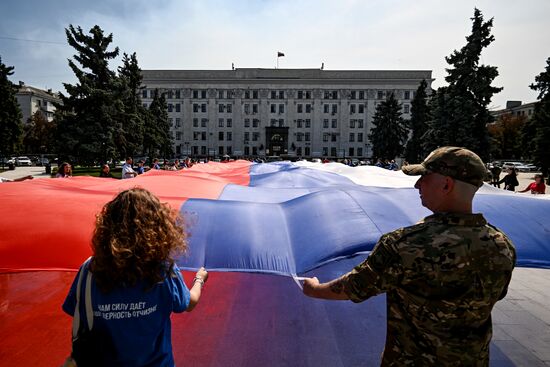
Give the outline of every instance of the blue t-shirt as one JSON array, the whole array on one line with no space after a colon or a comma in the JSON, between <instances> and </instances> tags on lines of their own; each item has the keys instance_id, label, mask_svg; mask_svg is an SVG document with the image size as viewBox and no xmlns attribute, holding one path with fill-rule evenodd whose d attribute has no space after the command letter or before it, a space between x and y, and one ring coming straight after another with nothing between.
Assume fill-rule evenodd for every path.
<instances>
[{"instance_id":1,"label":"blue t-shirt","mask_svg":"<svg viewBox=\"0 0 550 367\"><path fill-rule=\"evenodd\" d=\"M173 274L146 291L145 283L139 283L133 287L117 288L106 294L100 291L93 280L91 293L94 316L93 330L105 340L110 340L115 354L104 356L106 366L174 366L171 339L171 327L170 316L172 312L180 313L186 310L190 301L190 293L184 282L179 269L175 265ZM84 297L85 280L89 268L83 270L82 265L74 280L62 308L69 315L74 315L76 303L76 295L77 283L80 272L84 271L81 287L80 306L81 323L86 324Z\"/></svg>"}]
</instances>

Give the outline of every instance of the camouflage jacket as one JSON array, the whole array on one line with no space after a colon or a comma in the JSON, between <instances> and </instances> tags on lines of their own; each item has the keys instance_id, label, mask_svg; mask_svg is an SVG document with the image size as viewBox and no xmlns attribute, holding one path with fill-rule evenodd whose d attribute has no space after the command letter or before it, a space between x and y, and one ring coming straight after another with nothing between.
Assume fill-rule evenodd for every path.
<instances>
[{"instance_id":1,"label":"camouflage jacket","mask_svg":"<svg viewBox=\"0 0 550 367\"><path fill-rule=\"evenodd\" d=\"M352 301L359 302L381 293L387 293L387 337L381 366L489 366L489 345L492 334L491 311L495 303L506 295L516 257L514 245L502 232L487 223L481 214L434 214L413 226L400 229L382 236L368 259L342 278L343 289Z\"/></svg>"}]
</instances>

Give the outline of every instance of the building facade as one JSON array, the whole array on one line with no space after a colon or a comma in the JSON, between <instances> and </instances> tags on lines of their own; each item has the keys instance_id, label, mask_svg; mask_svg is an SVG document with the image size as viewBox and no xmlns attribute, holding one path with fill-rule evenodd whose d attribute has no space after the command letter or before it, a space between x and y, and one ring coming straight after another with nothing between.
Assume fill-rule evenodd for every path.
<instances>
[{"instance_id":1,"label":"building facade","mask_svg":"<svg viewBox=\"0 0 550 367\"><path fill-rule=\"evenodd\" d=\"M25 125L33 115L39 110L45 118L49 121L53 120L55 109L54 103L61 103L60 98L51 90L44 90L26 85L20 81L18 87L18 91L16 94L16 98L22 112L22 121Z\"/></svg>"},{"instance_id":2,"label":"building facade","mask_svg":"<svg viewBox=\"0 0 550 367\"><path fill-rule=\"evenodd\" d=\"M524 116L529 120L534 112L534 109L536 102L533 102L524 104L520 101L507 101L505 109L491 111L491 115L493 115L497 120L501 116L505 115L518 116Z\"/></svg>"},{"instance_id":3,"label":"building facade","mask_svg":"<svg viewBox=\"0 0 550 367\"><path fill-rule=\"evenodd\" d=\"M433 80L430 71L330 71L318 69L236 69L232 70L143 70L142 102L146 106L150 105L156 89L165 94L175 147L176 155L209 156L251 156L328 157L333 158L354 157L358 158L371 157L372 149L368 136L377 104L384 101L392 92L401 104L404 119L410 118L410 106L416 90L423 79L427 81L429 90Z\"/></svg>"}]
</instances>

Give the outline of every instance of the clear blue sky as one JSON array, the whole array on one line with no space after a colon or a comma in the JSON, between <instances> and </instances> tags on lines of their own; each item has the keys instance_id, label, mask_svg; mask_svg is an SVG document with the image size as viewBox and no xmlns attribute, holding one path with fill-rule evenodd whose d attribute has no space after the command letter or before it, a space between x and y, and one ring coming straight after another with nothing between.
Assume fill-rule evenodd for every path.
<instances>
[{"instance_id":1,"label":"clear blue sky","mask_svg":"<svg viewBox=\"0 0 550 367\"><path fill-rule=\"evenodd\" d=\"M48 1L26 0L1 0L0 5L0 55L4 63L16 67L12 81L21 80L38 87L63 91L62 82L75 82L67 62L74 52L66 43L64 29L68 24L79 25L86 30L97 24L114 35L114 44L127 53L136 52L142 69L230 69L233 62L236 67L275 67L277 50L287 55L280 59L280 68L318 68L324 61L326 69L430 69L436 79L434 87L444 85L446 63L444 57L465 44L464 37L469 34L474 7L481 9L486 19L494 17L493 33L497 40L483 53L482 62L498 66L500 75L494 84L505 89L493 98L492 107L503 106L506 100L534 101L537 95L527 87L543 69L550 52L550 0L453 1L433 0L404 1L400 0L340 0L336 1L312 0L215 1L155 0L56 0ZM44 41L36 42L12 40L5 37Z\"/></svg>"}]
</instances>

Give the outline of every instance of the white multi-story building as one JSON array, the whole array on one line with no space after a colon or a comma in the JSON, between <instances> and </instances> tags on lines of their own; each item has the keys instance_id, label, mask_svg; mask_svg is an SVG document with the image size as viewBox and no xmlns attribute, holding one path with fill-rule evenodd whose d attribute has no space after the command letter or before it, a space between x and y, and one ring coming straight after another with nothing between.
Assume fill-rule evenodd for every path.
<instances>
[{"instance_id":1,"label":"white multi-story building","mask_svg":"<svg viewBox=\"0 0 550 367\"><path fill-rule=\"evenodd\" d=\"M401 102L403 118L410 118L410 103L422 79L427 81L429 90L432 82L431 71L381 71L359 70L332 71L317 69L237 69L227 70L143 70L143 83L142 98L144 105L150 106L156 88L166 95L176 154L199 156L227 155L239 156L276 155L310 157L371 157L372 147L368 140L376 105L392 93Z\"/></svg>"},{"instance_id":2,"label":"white multi-story building","mask_svg":"<svg viewBox=\"0 0 550 367\"><path fill-rule=\"evenodd\" d=\"M57 94L53 93L51 89L46 91L41 89L26 85L20 81L18 87L18 91L16 94L16 98L22 112L22 121L25 125L33 115L39 110L48 121L52 121L54 116L55 108L54 103L61 103L61 101Z\"/></svg>"}]
</instances>

